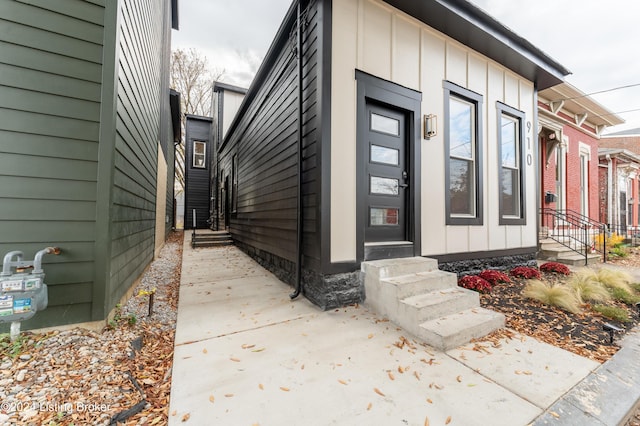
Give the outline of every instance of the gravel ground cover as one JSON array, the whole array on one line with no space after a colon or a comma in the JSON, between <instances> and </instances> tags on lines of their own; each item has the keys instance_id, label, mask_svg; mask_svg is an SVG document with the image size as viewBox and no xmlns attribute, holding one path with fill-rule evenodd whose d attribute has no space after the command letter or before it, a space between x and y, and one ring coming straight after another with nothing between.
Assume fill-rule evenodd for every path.
<instances>
[{"instance_id":1,"label":"gravel ground cover","mask_svg":"<svg viewBox=\"0 0 640 426\"><path fill-rule=\"evenodd\" d=\"M115 316L102 331L96 332L80 328L36 334L24 331L18 340L12 342L4 335L0 341L0 425L92 425L139 424L160 425L167 424L175 327L182 255L182 232L173 232L157 258L147 268L128 303L116 308ZM153 292L152 313L149 317L149 304Z\"/></svg>"}]
</instances>

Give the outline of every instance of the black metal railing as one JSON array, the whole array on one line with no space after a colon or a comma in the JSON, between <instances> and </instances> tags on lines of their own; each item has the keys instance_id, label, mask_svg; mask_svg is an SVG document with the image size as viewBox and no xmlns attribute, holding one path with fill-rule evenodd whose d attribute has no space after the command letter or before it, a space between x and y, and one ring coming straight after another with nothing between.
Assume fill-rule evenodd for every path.
<instances>
[{"instance_id":1,"label":"black metal railing","mask_svg":"<svg viewBox=\"0 0 640 426\"><path fill-rule=\"evenodd\" d=\"M575 252L584 256L586 266L590 253L600 253L603 259L603 263L607 261L607 238L611 234L606 224L601 223L577 212L570 210L558 210L547 208L540 209L541 217L541 231L544 230L546 237L553 240Z\"/></svg>"},{"instance_id":2,"label":"black metal railing","mask_svg":"<svg viewBox=\"0 0 640 426\"><path fill-rule=\"evenodd\" d=\"M192 233L191 244L192 248L195 248L196 234L196 209L193 209L192 212L192 222L193 228Z\"/></svg>"}]
</instances>

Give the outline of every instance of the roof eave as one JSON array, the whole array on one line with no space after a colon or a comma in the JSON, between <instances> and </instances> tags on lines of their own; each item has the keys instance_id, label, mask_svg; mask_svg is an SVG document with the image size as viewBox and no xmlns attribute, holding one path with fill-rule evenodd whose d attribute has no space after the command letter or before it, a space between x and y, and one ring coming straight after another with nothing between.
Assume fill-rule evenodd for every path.
<instances>
[{"instance_id":1,"label":"roof eave","mask_svg":"<svg viewBox=\"0 0 640 426\"><path fill-rule=\"evenodd\" d=\"M564 81L565 76L571 74L569 70L543 52L528 41L521 37L479 8L464 0L438 0L426 1L404 0L383 0L388 4L414 17L424 23L466 45L492 59L531 81L536 82L536 87L540 90L556 85Z\"/></svg>"}]
</instances>

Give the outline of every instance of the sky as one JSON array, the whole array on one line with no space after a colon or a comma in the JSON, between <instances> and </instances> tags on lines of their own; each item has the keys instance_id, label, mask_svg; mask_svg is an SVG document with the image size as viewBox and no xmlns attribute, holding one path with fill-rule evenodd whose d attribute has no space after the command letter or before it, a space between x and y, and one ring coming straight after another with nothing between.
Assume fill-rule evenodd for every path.
<instances>
[{"instance_id":1,"label":"sky","mask_svg":"<svg viewBox=\"0 0 640 426\"><path fill-rule=\"evenodd\" d=\"M640 0L470 0L476 5L547 54L572 72L565 80L587 94L635 84L639 86L592 95L595 100L625 120L625 124L610 128L604 133L640 127L640 111L624 113L624 111L640 109L640 6ZM225 71L223 82L248 88L280 25L292 0L181 0L179 4L180 30L172 33L172 48L196 49L206 56L212 70Z\"/></svg>"}]
</instances>

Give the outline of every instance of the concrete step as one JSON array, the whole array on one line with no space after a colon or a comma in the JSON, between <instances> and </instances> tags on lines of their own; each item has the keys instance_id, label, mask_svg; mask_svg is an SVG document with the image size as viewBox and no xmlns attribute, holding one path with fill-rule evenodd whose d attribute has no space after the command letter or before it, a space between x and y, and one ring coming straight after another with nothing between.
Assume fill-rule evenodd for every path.
<instances>
[{"instance_id":1,"label":"concrete step","mask_svg":"<svg viewBox=\"0 0 640 426\"><path fill-rule=\"evenodd\" d=\"M480 308L479 294L457 286L457 274L438 270L436 260L424 258L403 258L362 262L362 276L365 288L365 304L377 312L414 335L420 337L437 349L448 349L452 342L462 344L475 337L480 337L504 326L504 316ZM437 331L431 332L428 325L433 321L441 321L447 327L439 327ZM457 317L461 323L455 325L450 324ZM438 336L444 329L446 334Z\"/></svg>"},{"instance_id":2,"label":"concrete step","mask_svg":"<svg viewBox=\"0 0 640 426\"><path fill-rule=\"evenodd\" d=\"M192 242L192 247L196 248L211 247L224 246L233 245L233 241L231 240L226 240L222 241L198 241Z\"/></svg>"},{"instance_id":3,"label":"concrete step","mask_svg":"<svg viewBox=\"0 0 640 426\"><path fill-rule=\"evenodd\" d=\"M473 308L479 306L479 293L460 287L453 288L430 292L407 298L400 301L397 317L397 321L401 323L413 324L412 328L423 322L461 311Z\"/></svg>"},{"instance_id":4,"label":"concrete step","mask_svg":"<svg viewBox=\"0 0 640 426\"><path fill-rule=\"evenodd\" d=\"M204 231L198 232L192 235L192 247L211 247L232 245L233 241L230 233L226 231Z\"/></svg>"},{"instance_id":5,"label":"concrete step","mask_svg":"<svg viewBox=\"0 0 640 426\"><path fill-rule=\"evenodd\" d=\"M427 321L419 325L417 336L433 347L440 349L444 351L452 349L464 344L474 339L482 337L492 332L505 326L505 318L503 314L479 307L473 308Z\"/></svg>"},{"instance_id":6,"label":"concrete step","mask_svg":"<svg viewBox=\"0 0 640 426\"><path fill-rule=\"evenodd\" d=\"M391 288L391 292L390 296L394 297L400 300L413 296L427 292L448 289L457 287L457 277L455 273L437 270L426 272L422 272L394 277L380 280L381 284Z\"/></svg>"},{"instance_id":7,"label":"concrete step","mask_svg":"<svg viewBox=\"0 0 640 426\"><path fill-rule=\"evenodd\" d=\"M232 238L230 234L226 234L228 235L196 235L193 239L193 241L221 241L232 240Z\"/></svg>"},{"instance_id":8,"label":"concrete step","mask_svg":"<svg viewBox=\"0 0 640 426\"><path fill-rule=\"evenodd\" d=\"M408 257L410 258L387 259L364 262L362 264L362 270L366 275L375 277L379 279L385 278L396 277L413 273L434 271L438 269L438 265L435 259L420 257Z\"/></svg>"}]
</instances>

